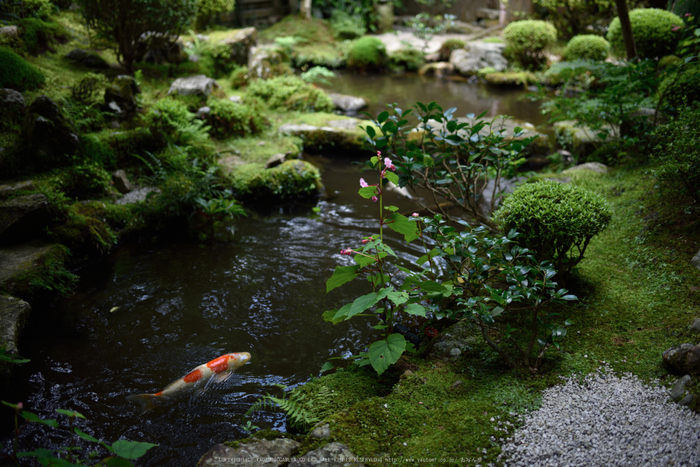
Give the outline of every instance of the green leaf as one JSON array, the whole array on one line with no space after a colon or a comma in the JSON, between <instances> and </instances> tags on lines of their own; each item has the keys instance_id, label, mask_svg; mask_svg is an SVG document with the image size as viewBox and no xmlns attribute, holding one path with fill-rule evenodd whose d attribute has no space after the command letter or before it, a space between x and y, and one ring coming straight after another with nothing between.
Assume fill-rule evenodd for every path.
<instances>
[{"instance_id":1,"label":"green leaf","mask_svg":"<svg viewBox=\"0 0 700 467\"><path fill-rule=\"evenodd\" d=\"M352 303L348 303L339 309L335 314L330 317L331 318L326 321L330 321L334 324L336 324L341 321L344 320L352 305ZM324 320L326 317L326 313L324 313Z\"/></svg>"},{"instance_id":2,"label":"green leaf","mask_svg":"<svg viewBox=\"0 0 700 467\"><path fill-rule=\"evenodd\" d=\"M362 187L358 192L362 197L366 199L370 199L374 196L377 196L378 190L379 189L375 186L369 186L365 187Z\"/></svg>"},{"instance_id":3,"label":"green leaf","mask_svg":"<svg viewBox=\"0 0 700 467\"><path fill-rule=\"evenodd\" d=\"M376 262L376 257L372 256L357 254L353 257L353 258L355 262L356 262L358 266L363 267Z\"/></svg>"},{"instance_id":4,"label":"green leaf","mask_svg":"<svg viewBox=\"0 0 700 467\"><path fill-rule=\"evenodd\" d=\"M408 243L418 238L420 233L416 222L410 222L408 218L399 213L395 212L390 215L392 222L387 224L392 230L404 236L406 242Z\"/></svg>"},{"instance_id":5,"label":"green leaf","mask_svg":"<svg viewBox=\"0 0 700 467\"><path fill-rule=\"evenodd\" d=\"M88 441L102 444L102 442L98 439L84 432L77 428L74 428L74 432L80 437Z\"/></svg>"},{"instance_id":6,"label":"green leaf","mask_svg":"<svg viewBox=\"0 0 700 467\"><path fill-rule=\"evenodd\" d=\"M27 411L22 411L21 416L26 420L32 422L40 423L49 426L54 427L58 427L58 422L54 419L48 419L44 420L35 414Z\"/></svg>"},{"instance_id":7,"label":"green leaf","mask_svg":"<svg viewBox=\"0 0 700 467\"><path fill-rule=\"evenodd\" d=\"M321 373L332 370L334 368L335 368L334 364L331 362L325 362L320 371L321 371Z\"/></svg>"},{"instance_id":8,"label":"green leaf","mask_svg":"<svg viewBox=\"0 0 700 467\"><path fill-rule=\"evenodd\" d=\"M556 328L552 331L552 337L555 339L563 337L567 334L567 332L566 328L560 327Z\"/></svg>"},{"instance_id":9,"label":"green leaf","mask_svg":"<svg viewBox=\"0 0 700 467\"><path fill-rule=\"evenodd\" d=\"M114 453L119 456L129 460L137 459L145 454L150 449L159 445L156 444L124 440L118 440L111 445Z\"/></svg>"},{"instance_id":10,"label":"green leaf","mask_svg":"<svg viewBox=\"0 0 700 467\"><path fill-rule=\"evenodd\" d=\"M80 413L75 411L63 409L56 409L56 412L70 417L75 417L83 419L87 418Z\"/></svg>"},{"instance_id":11,"label":"green leaf","mask_svg":"<svg viewBox=\"0 0 700 467\"><path fill-rule=\"evenodd\" d=\"M393 303L397 305L400 305L408 301L409 297L408 293L404 291L400 292L392 291L387 296L388 299Z\"/></svg>"},{"instance_id":12,"label":"green leaf","mask_svg":"<svg viewBox=\"0 0 700 467\"><path fill-rule=\"evenodd\" d=\"M370 138L374 138L376 134L374 127L370 125L368 125L365 129L366 133L368 134Z\"/></svg>"},{"instance_id":13,"label":"green leaf","mask_svg":"<svg viewBox=\"0 0 700 467\"><path fill-rule=\"evenodd\" d=\"M578 300L577 296L570 294L562 297L563 300L569 301L573 301Z\"/></svg>"},{"instance_id":14,"label":"green leaf","mask_svg":"<svg viewBox=\"0 0 700 467\"><path fill-rule=\"evenodd\" d=\"M407 305L404 310L407 314L412 315L424 317L426 317L426 308L421 305L417 303L412 303L408 305Z\"/></svg>"},{"instance_id":15,"label":"green leaf","mask_svg":"<svg viewBox=\"0 0 700 467\"><path fill-rule=\"evenodd\" d=\"M369 358L372 366L379 376L393 364L396 363L403 353L406 347L406 342L404 337L400 334L390 334L387 339L375 342L369 347Z\"/></svg>"},{"instance_id":16,"label":"green leaf","mask_svg":"<svg viewBox=\"0 0 700 467\"><path fill-rule=\"evenodd\" d=\"M381 124L382 123L386 121L389 116L389 113L386 111L384 111L380 113L377 118L377 122Z\"/></svg>"},{"instance_id":17,"label":"green leaf","mask_svg":"<svg viewBox=\"0 0 700 467\"><path fill-rule=\"evenodd\" d=\"M340 286L352 280L357 277L360 266L356 265L349 266L337 267L334 272L331 278L327 281L326 286L326 291L327 293Z\"/></svg>"},{"instance_id":18,"label":"green leaf","mask_svg":"<svg viewBox=\"0 0 700 467\"><path fill-rule=\"evenodd\" d=\"M389 171L385 172L385 178L389 181L398 186L399 182L399 178L397 174L393 172Z\"/></svg>"},{"instance_id":19,"label":"green leaf","mask_svg":"<svg viewBox=\"0 0 700 467\"><path fill-rule=\"evenodd\" d=\"M495 317L501 314L504 310L504 308L502 307L495 307L491 312L491 316L494 317Z\"/></svg>"},{"instance_id":20,"label":"green leaf","mask_svg":"<svg viewBox=\"0 0 700 467\"><path fill-rule=\"evenodd\" d=\"M431 292L440 292L440 293L444 292L448 289L443 285L433 281L424 281L419 283L418 284L419 288L426 291Z\"/></svg>"},{"instance_id":21,"label":"green leaf","mask_svg":"<svg viewBox=\"0 0 700 467\"><path fill-rule=\"evenodd\" d=\"M345 319L349 319L355 315L363 312L377 303L381 298L379 298L379 294L373 292L357 298L352 304L350 310L349 310Z\"/></svg>"},{"instance_id":22,"label":"green leaf","mask_svg":"<svg viewBox=\"0 0 700 467\"><path fill-rule=\"evenodd\" d=\"M134 467L132 463L125 459L120 457L111 457L104 460L104 464L108 467Z\"/></svg>"},{"instance_id":23,"label":"green leaf","mask_svg":"<svg viewBox=\"0 0 700 467\"><path fill-rule=\"evenodd\" d=\"M421 266L425 263L439 254L439 250L437 249L433 249L425 255L421 256L416 262L416 265Z\"/></svg>"}]
</instances>

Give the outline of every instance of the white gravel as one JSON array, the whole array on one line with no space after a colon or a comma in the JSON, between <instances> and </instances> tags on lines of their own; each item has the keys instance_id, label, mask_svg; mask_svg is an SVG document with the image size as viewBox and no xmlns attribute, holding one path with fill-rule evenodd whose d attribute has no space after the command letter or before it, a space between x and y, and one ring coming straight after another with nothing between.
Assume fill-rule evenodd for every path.
<instances>
[{"instance_id":1,"label":"white gravel","mask_svg":"<svg viewBox=\"0 0 700 467\"><path fill-rule=\"evenodd\" d=\"M548 466L565 467L571 466L600 467L626 466L635 467L679 466L700 467L700 415L670 402L666 388L645 385L636 376L627 374L620 377L602 370L584 377L567 379L565 384L544 391L541 409L524 416L524 424L504 445L499 459L508 467L531 466L544 467Z\"/></svg>"}]
</instances>

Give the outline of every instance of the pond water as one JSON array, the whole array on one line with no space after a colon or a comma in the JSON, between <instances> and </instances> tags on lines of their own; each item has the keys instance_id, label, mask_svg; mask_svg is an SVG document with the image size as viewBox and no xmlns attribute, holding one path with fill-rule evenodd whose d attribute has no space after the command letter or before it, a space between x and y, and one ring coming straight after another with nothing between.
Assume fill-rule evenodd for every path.
<instances>
[{"instance_id":1,"label":"pond water","mask_svg":"<svg viewBox=\"0 0 700 467\"><path fill-rule=\"evenodd\" d=\"M33 319L20 346L30 363L17 368L11 395L43 418L56 418L55 408L78 410L89 420L77 422L82 431L111 442L121 438L160 444L139 461L139 465L195 465L198 458L214 444L247 436L242 426L249 420L259 427L285 430L283 414L262 411L247 419L244 414L253 403L266 393L281 394L275 383L293 387L316 375L328 357L357 354L371 338L373 322L359 318L334 326L324 322L320 316L326 309L337 307L368 291L368 283L359 279L327 295L324 286L336 266L350 263L350 258L338 254L342 248L357 246L362 237L376 232L377 205L357 195L361 166L329 155L319 158L329 199L317 203L320 213L313 212L310 205L276 209L237 221L234 242L203 245L188 242L142 243L122 246L104 262L80 272L83 280L79 290L54 309L34 310ZM508 94L503 97L486 93L481 86L455 82L396 77L341 77L336 83L338 92L367 96L376 104L410 98L427 102L451 100L445 107L466 105L464 113L495 109L495 113L510 113L536 124L535 112L516 113L525 107ZM160 404L145 413L138 404L126 400L127 395L156 392L197 366L227 352L250 352L253 358L229 380L199 392ZM22 432L20 449L65 446L76 441L40 425L28 425ZM404 246L402 241L389 237L389 243L405 262L423 253ZM414 203L388 192L389 202L410 213L415 207ZM51 317L65 314L70 318L59 322ZM373 116L382 108L372 107Z\"/></svg>"}]
</instances>

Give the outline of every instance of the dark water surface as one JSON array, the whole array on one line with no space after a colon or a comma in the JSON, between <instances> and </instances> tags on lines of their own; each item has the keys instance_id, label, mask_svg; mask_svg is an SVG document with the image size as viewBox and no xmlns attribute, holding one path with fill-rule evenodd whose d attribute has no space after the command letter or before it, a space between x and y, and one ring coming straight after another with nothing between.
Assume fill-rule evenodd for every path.
<instances>
[{"instance_id":1,"label":"dark water surface","mask_svg":"<svg viewBox=\"0 0 700 467\"><path fill-rule=\"evenodd\" d=\"M366 281L357 280L327 295L324 286L336 266L350 264L351 258L339 255L340 249L358 246L362 237L377 232L377 205L358 196L360 168L346 160L325 159L323 178L331 200L318 202L320 213L314 213L309 206L283 209L237 221L234 242L205 245L184 242L142 243L121 247L101 265L81 272L84 280L78 292L54 309L34 311L34 319L19 347L31 362L17 369L13 394L28 409L45 418L56 418L55 408L78 410L89 419L77 423L83 431L111 442L121 438L158 444L137 465L192 465L215 443L247 436L242 427L249 420L259 427L285 430L282 414L264 412L247 419L244 414L264 393L281 394L275 383L294 387L317 375L328 357L357 354L370 340L374 323L360 317L336 326L325 323L320 316L325 310L340 306L369 290ZM486 95L483 86L456 82L396 77L339 77L334 85L339 92L366 96L373 101L372 115L383 109L378 103L409 99L427 102L435 99L445 107L458 106L458 115L492 109L494 114L509 113L536 124L542 122L532 103L515 100L515 93ZM227 352L250 352L253 359L226 382L209 387L207 391L168 401L143 414L139 405L126 399L127 395L156 392L197 366ZM40 425L29 425L23 430L20 449L29 450L39 447L58 447L76 442ZM407 262L424 252L405 247L400 240L389 238L389 244ZM415 204L388 193L388 201L411 213ZM69 322L60 324L47 317L68 314Z\"/></svg>"}]
</instances>

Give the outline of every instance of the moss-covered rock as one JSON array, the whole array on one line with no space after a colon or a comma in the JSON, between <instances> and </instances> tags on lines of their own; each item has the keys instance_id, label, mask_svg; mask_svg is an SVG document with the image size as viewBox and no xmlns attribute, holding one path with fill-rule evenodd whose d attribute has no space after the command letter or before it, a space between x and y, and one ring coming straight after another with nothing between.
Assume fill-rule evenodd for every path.
<instances>
[{"instance_id":1,"label":"moss-covered rock","mask_svg":"<svg viewBox=\"0 0 700 467\"><path fill-rule=\"evenodd\" d=\"M0 47L0 88L10 88L21 92L27 90L32 90L40 87L45 83L45 78L42 72L21 57L13 51L5 47Z\"/></svg>"},{"instance_id":2,"label":"moss-covered rock","mask_svg":"<svg viewBox=\"0 0 700 467\"><path fill-rule=\"evenodd\" d=\"M283 134L293 135L302 138L305 150L312 152L322 152L332 149L334 153L363 152L371 153L373 149L366 140L366 133L358 126L364 122L358 119L346 117L345 118L330 114L313 114L306 117L295 118L291 122L280 126L278 131Z\"/></svg>"},{"instance_id":3,"label":"moss-covered rock","mask_svg":"<svg viewBox=\"0 0 700 467\"><path fill-rule=\"evenodd\" d=\"M280 165L269 169L265 168L263 164L247 164L234 167L231 171L231 184L238 198L251 203L258 203L277 202L289 199L305 198L317 194L322 188L320 172L311 163L304 161L287 161Z\"/></svg>"},{"instance_id":4,"label":"moss-covered rock","mask_svg":"<svg viewBox=\"0 0 700 467\"><path fill-rule=\"evenodd\" d=\"M494 72L492 73L487 73L483 74L483 78L490 84L501 87L526 87L537 82L537 78L533 73L527 72Z\"/></svg>"},{"instance_id":5,"label":"moss-covered rock","mask_svg":"<svg viewBox=\"0 0 700 467\"><path fill-rule=\"evenodd\" d=\"M372 71L378 71L385 67L387 62L387 53L383 42L378 38L371 36L365 36L354 42L349 51L347 65L351 68L365 72Z\"/></svg>"},{"instance_id":6,"label":"moss-covered rock","mask_svg":"<svg viewBox=\"0 0 700 467\"><path fill-rule=\"evenodd\" d=\"M77 282L78 277L66 269L69 257L69 251L65 246L53 244L32 243L0 248L0 262L3 266L0 270L0 291L6 292L30 302L40 296L57 294L69 294Z\"/></svg>"}]
</instances>

